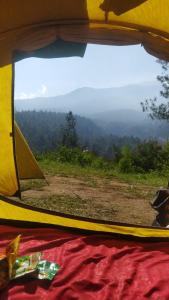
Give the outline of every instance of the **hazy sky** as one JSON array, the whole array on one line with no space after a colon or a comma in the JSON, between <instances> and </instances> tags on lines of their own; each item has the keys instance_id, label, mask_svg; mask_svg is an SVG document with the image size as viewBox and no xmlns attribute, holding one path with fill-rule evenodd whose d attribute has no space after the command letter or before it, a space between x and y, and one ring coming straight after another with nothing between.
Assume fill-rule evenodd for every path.
<instances>
[{"instance_id":1,"label":"hazy sky","mask_svg":"<svg viewBox=\"0 0 169 300\"><path fill-rule=\"evenodd\" d=\"M121 46L123 47L112 46L88 45L86 51L85 56L82 58L75 57L71 58L47 59L29 58L16 63L15 84L15 98L32 98L42 96L53 96L67 93L75 89L88 86L98 88L112 87L145 82L155 81L157 74L161 73L161 66L156 62L156 58L147 54L142 46Z\"/></svg>"}]
</instances>

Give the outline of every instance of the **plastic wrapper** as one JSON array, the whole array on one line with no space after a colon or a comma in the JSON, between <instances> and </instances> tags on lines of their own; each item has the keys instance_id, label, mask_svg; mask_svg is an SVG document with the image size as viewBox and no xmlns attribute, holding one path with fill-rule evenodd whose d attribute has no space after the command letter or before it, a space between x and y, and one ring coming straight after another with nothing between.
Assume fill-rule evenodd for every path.
<instances>
[{"instance_id":1,"label":"plastic wrapper","mask_svg":"<svg viewBox=\"0 0 169 300\"><path fill-rule=\"evenodd\" d=\"M15 262L14 266L13 267L13 278L11 279L16 279L24 276L28 276L32 278L45 279L52 280L58 271L60 266L55 263L44 260L40 260L42 254L39 252L26 256L18 257Z\"/></svg>"},{"instance_id":2,"label":"plastic wrapper","mask_svg":"<svg viewBox=\"0 0 169 300\"><path fill-rule=\"evenodd\" d=\"M8 262L9 268L9 278L11 279L13 275L12 272L13 274L13 267L15 262L18 255L19 246L20 242L21 235L18 235L15 239L10 242L6 249L6 254Z\"/></svg>"},{"instance_id":3,"label":"plastic wrapper","mask_svg":"<svg viewBox=\"0 0 169 300\"><path fill-rule=\"evenodd\" d=\"M60 267L59 266L58 264L54 263L44 260L43 260L39 262L38 267L38 278L41 279L45 279L52 280L58 271Z\"/></svg>"},{"instance_id":4,"label":"plastic wrapper","mask_svg":"<svg viewBox=\"0 0 169 300\"><path fill-rule=\"evenodd\" d=\"M4 251L0 255L0 289L1 289L5 288L8 284L10 280L17 279L27 276L34 278L52 280L58 271L60 267L56 263L47 261L45 260L41 260L42 254L41 252L32 253L32 254L24 256L18 257L18 252L20 240L20 235L18 235L15 239L11 241Z\"/></svg>"},{"instance_id":5,"label":"plastic wrapper","mask_svg":"<svg viewBox=\"0 0 169 300\"><path fill-rule=\"evenodd\" d=\"M12 279L14 279L28 275L31 276L35 275L34 276L38 273L38 264L41 258L41 253L39 252L37 252L30 255L24 256L23 256L16 258L15 265L14 263L13 270L13 274Z\"/></svg>"}]
</instances>

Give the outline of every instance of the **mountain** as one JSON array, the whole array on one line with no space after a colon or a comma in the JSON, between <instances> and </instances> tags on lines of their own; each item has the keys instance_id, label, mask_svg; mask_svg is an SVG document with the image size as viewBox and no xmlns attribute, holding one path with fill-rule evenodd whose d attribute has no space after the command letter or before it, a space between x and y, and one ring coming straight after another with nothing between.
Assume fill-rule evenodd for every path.
<instances>
[{"instance_id":1,"label":"mountain","mask_svg":"<svg viewBox=\"0 0 169 300\"><path fill-rule=\"evenodd\" d=\"M92 118L96 123L103 122L106 124L112 122L132 123L136 124L147 120L148 118L147 114L146 114L141 111L139 111L131 109L122 109L120 110L112 110L106 111L99 113L93 115Z\"/></svg>"},{"instance_id":2,"label":"mountain","mask_svg":"<svg viewBox=\"0 0 169 300\"><path fill-rule=\"evenodd\" d=\"M141 139L147 139L156 138L164 140L169 138L169 123L165 121L151 120L145 113L134 110L126 110L117 110L100 113L93 116L92 118L96 125L102 128L106 134L110 134L115 135L120 137L129 136L137 137Z\"/></svg>"},{"instance_id":3,"label":"mountain","mask_svg":"<svg viewBox=\"0 0 169 300\"><path fill-rule=\"evenodd\" d=\"M86 87L75 90L67 94L53 97L35 98L33 99L15 100L15 108L17 111L28 110L34 110L38 111L42 110L60 112L64 112L73 111L73 113L78 114L82 116L91 116L108 111L126 109L141 110L140 102L147 98L155 96L159 94L160 89L158 83L150 82L152 83L136 84L121 87L109 88L104 88L100 89L90 88Z\"/></svg>"},{"instance_id":4,"label":"mountain","mask_svg":"<svg viewBox=\"0 0 169 300\"><path fill-rule=\"evenodd\" d=\"M67 94L54 97L39 98L24 100L15 100L15 111L43 111L64 113L70 111L79 116L88 118L87 120L79 119L79 124L83 125L83 130L81 127L83 140L90 138L91 141L94 136L116 135L120 137L129 136L138 137L142 139L147 138L157 138L164 139L169 138L169 125L165 122L153 121L147 118L147 114L142 112L140 102L147 98L151 97L158 96L160 88L158 84L154 82L113 88L98 89L85 87L73 91ZM56 119L59 120L59 114Z\"/></svg>"}]
</instances>

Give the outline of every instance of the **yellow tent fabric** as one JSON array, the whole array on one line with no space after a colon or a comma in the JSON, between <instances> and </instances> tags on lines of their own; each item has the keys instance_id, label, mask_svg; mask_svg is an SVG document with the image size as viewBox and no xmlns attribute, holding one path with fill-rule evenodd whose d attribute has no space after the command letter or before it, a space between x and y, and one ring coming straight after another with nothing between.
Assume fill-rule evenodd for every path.
<instances>
[{"instance_id":1,"label":"yellow tent fabric","mask_svg":"<svg viewBox=\"0 0 169 300\"><path fill-rule=\"evenodd\" d=\"M12 65L8 65L0 68L0 194L6 195L10 196L15 194L18 191L19 187L16 170L16 164L14 152L14 146L13 139L14 135L13 128L13 123L12 119L13 111L12 99L13 89L12 78L13 70Z\"/></svg>"},{"instance_id":2,"label":"yellow tent fabric","mask_svg":"<svg viewBox=\"0 0 169 300\"><path fill-rule=\"evenodd\" d=\"M75 217L64 214L60 214L42 209L34 208L30 206L13 201L10 201L6 199L1 197L0 200L0 219L6 220L17 221L21 221L31 225L31 223L48 224L70 228L73 228L85 230L92 231L108 233L112 233L124 235L129 235L144 238L149 238L153 237L160 238L169 238L169 230L161 228L154 228L138 227L125 224L121 224L110 222L105 222L92 219L88 219L80 217Z\"/></svg>"},{"instance_id":3,"label":"yellow tent fabric","mask_svg":"<svg viewBox=\"0 0 169 300\"><path fill-rule=\"evenodd\" d=\"M169 9L169 1L167 0L107 0L42 0L30 1L22 0L4 0L0 2L0 65L9 64L9 58L5 54L6 49L10 49L13 54L15 50L19 50L31 51L45 46L58 39L70 41L99 43L104 44L125 45L141 43L147 51L156 56L165 59L169 59L169 19L168 15Z\"/></svg>"},{"instance_id":4,"label":"yellow tent fabric","mask_svg":"<svg viewBox=\"0 0 169 300\"><path fill-rule=\"evenodd\" d=\"M17 125L14 126L13 114L13 100L12 102L13 94L13 65L8 65L0 68L0 116L1 114L0 123L0 194L8 196L12 196L19 192L19 183L18 179L39 178L44 178L43 174L38 165L30 149ZM14 142L14 135L16 144L15 146Z\"/></svg>"},{"instance_id":5,"label":"yellow tent fabric","mask_svg":"<svg viewBox=\"0 0 169 300\"><path fill-rule=\"evenodd\" d=\"M24 137L18 126L15 121L15 138L16 156L16 160L18 172L19 179L44 179L44 177L43 173L38 165L36 160Z\"/></svg>"}]
</instances>

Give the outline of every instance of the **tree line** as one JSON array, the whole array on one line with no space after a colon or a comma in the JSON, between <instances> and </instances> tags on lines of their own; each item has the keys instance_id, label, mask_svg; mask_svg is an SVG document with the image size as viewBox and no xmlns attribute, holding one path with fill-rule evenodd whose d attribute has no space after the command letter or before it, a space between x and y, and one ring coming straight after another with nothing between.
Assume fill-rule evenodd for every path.
<instances>
[{"instance_id":1,"label":"tree line","mask_svg":"<svg viewBox=\"0 0 169 300\"><path fill-rule=\"evenodd\" d=\"M65 114L66 113L61 113L38 111L24 111L20 112L15 112L15 118L20 128L27 140L33 152L39 154L56 150L62 145L69 147L78 147L83 150L88 150L92 152L97 155L101 156L107 159L111 159L117 157L120 149L125 145L129 145L132 149L138 144L139 140L138 138L125 136L126 137L119 137L111 134L107 134L98 126L94 122L87 118L73 115L72 111Z\"/></svg>"},{"instance_id":2,"label":"tree line","mask_svg":"<svg viewBox=\"0 0 169 300\"><path fill-rule=\"evenodd\" d=\"M46 157L59 162L66 163L77 164L84 167L89 165L98 168L112 168L117 167L122 172L148 172L156 170L159 171L169 169L169 140L162 143L156 140L146 140L142 141L136 138L130 137L126 137L120 138L116 136L106 135L108 136L103 135L95 125L89 120L90 127L88 123L88 119L76 116L75 117L71 111L65 114L29 111L30 112L20 112L16 113L16 119L28 141L34 150L36 155L41 158ZM79 127L80 121L84 124ZM84 128L87 128L87 132L85 132Z\"/></svg>"}]
</instances>

